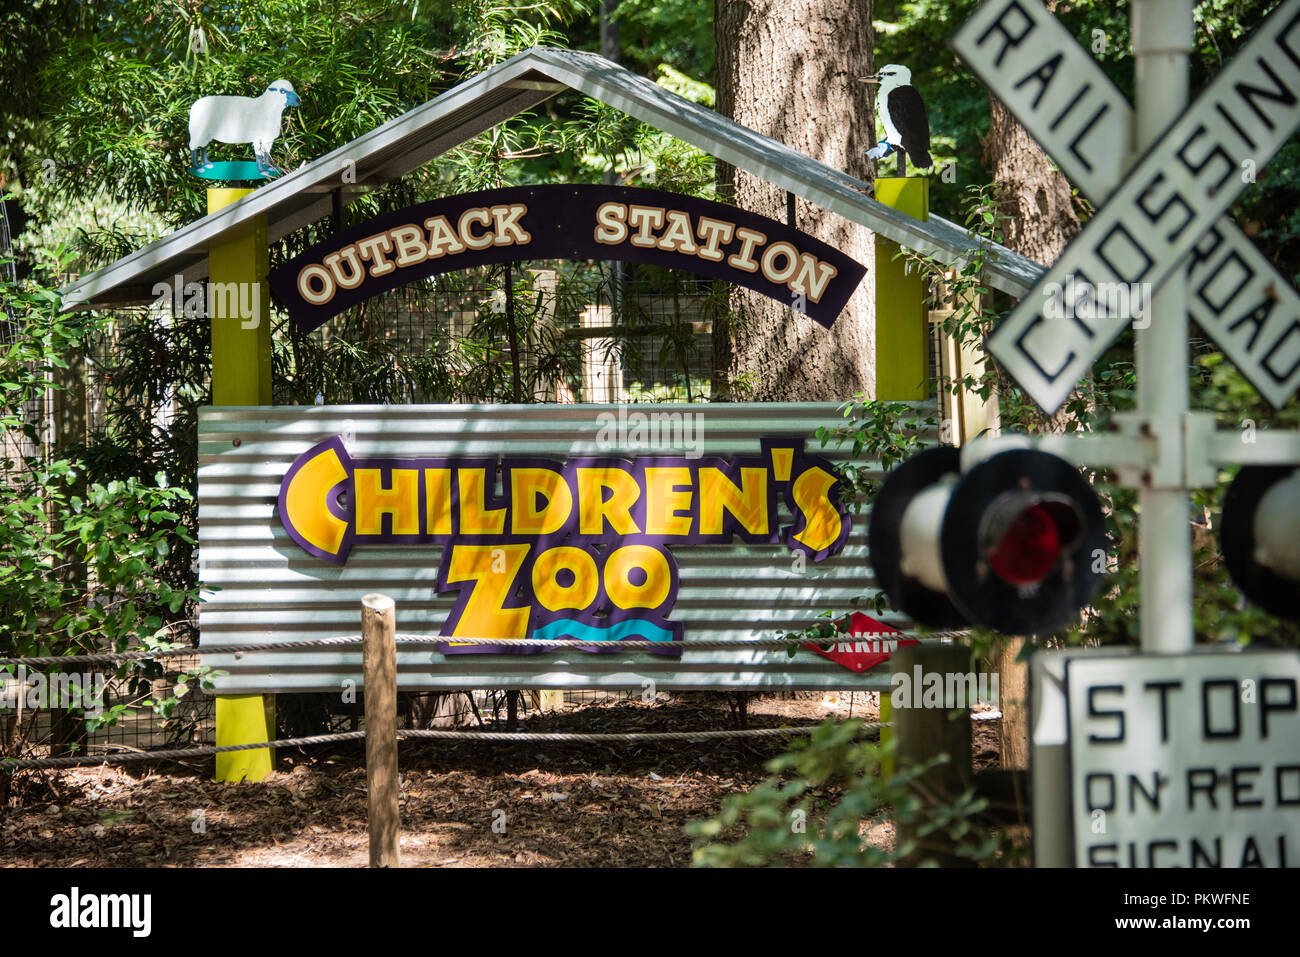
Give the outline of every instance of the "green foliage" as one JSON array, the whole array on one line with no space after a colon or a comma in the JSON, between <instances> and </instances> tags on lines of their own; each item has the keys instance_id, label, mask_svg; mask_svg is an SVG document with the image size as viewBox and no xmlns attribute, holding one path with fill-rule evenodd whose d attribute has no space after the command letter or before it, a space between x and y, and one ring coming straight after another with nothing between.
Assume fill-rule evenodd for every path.
<instances>
[{"instance_id":1,"label":"green foliage","mask_svg":"<svg viewBox=\"0 0 1300 957\"><path fill-rule=\"evenodd\" d=\"M705 82L712 82L715 66L713 23L713 0L620 0L616 15L619 30L622 61L630 67L648 75L655 68L662 64L673 70Z\"/></svg>"},{"instance_id":2,"label":"green foliage","mask_svg":"<svg viewBox=\"0 0 1300 957\"><path fill-rule=\"evenodd\" d=\"M869 400L860 394L851 402L845 403L840 410L847 423L833 430L823 426L817 429L816 436L823 448L833 441L839 447L850 444L852 459L839 469L848 486L855 510L859 510L874 497L878 487L870 476L874 471L887 472L923 446L925 433L936 425L935 416L924 414L911 404L884 400Z\"/></svg>"},{"instance_id":3,"label":"green foliage","mask_svg":"<svg viewBox=\"0 0 1300 957\"><path fill-rule=\"evenodd\" d=\"M0 280L0 297L10 318L10 338L0 355L0 432L4 437L3 480L0 484L0 656L60 656L84 652L170 646L176 628L192 615L197 590L168 580L168 560L177 547L192 546L194 539L179 515L193 500L189 490L169 486L161 471L149 482L130 476L101 482L87 478L85 462L44 448L40 417L48 376L68 367L67 357L80 349L102 321L94 314L61 315L59 295L33 279L17 283ZM161 672L156 663L125 663L116 673L139 684ZM111 709L92 723L112 722L120 712Z\"/></svg>"},{"instance_id":4,"label":"green foliage","mask_svg":"<svg viewBox=\"0 0 1300 957\"><path fill-rule=\"evenodd\" d=\"M975 862L989 862L1002 848L1002 840L979 819L988 804L969 790L947 801L935 801L922 779L933 766L947 762L947 755L885 776L880 767L894 747L863 740L863 721L826 720L808 738L795 740L788 751L765 764L770 776L753 790L727 796L717 817L687 824L687 833L695 839L694 864L706 867L809 865L831 867L879 867L904 861L919 866L935 863L935 844L929 839L941 832L955 844L955 854ZM880 832L889 823L911 825L917 839L897 842L889 851L881 847Z\"/></svg>"},{"instance_id":5,"label":"green foliage","mask_svg":"<svg viewBox=\"0 0 1300 957\"><path fill-rule=\"evenodd\" d=\"M286 110L273 158L285 170L314 159L430 99L453 84L533 45L567 46L563 24L588 12L583 0L554 0L525 4L478 0L437 3L356 1L342 9L332 0L263 0L159 6L151 0L73 5L30 0L8 17L28 32L52 7L62 11L60 44L33 44L26 51L28 69L14 113L24 119L7 141L0 141L0 164L16 171L25 190L35 190L46 198L84 199L104 188L131 207L151 212L173 226L196 218L205 212L204 183L188 174L188 109L193 100L211 93L257 95L275 78L290 78L302 98L301 107ZM519 158L568 150L580 127L570 124L544 126L525 117L500 126L494 135L496 151ZM425 178L451 178L459 190L476 176L483 179L481 144L469 144L449 173L425 172ZM244 158L248 148L212 145L213 159Z\"/></svg>"},{"instance_id":6,"label":"green foliage","mask_svg":"<svg viewBox=\"0 0 1300 957\"><path fill-rule=\"evenodd\" d=\"M916 407L908 403L866 399L861 394L840 408L846 424L833 429L823 426L817 428L816 436L822 448L832 443L837 447L851 446L851 459L839 465L838 470L845 484L842 500L858 516L879 491L874 474L888 471L923 447L926 435L936 424L934 416L921 414ZM803 642L847 633L851 622L849 611L837 616L827 611L804 629L783 634L781 638L790 643L786 654L793 659ZM879 615L889 607L884 593L877 593L868 600L863 595L852 600L853 610L869 610Z\"/></svg>"}]
</instances>

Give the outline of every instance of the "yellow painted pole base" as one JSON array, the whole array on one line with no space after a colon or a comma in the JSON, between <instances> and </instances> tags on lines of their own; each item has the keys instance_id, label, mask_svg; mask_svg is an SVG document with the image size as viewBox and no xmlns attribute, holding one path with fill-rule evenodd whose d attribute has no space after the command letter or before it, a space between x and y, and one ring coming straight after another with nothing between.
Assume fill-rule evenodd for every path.
<instances>
[{"instance_id":1,"label":"yellow painted pole base","mask_svg":"<svg viewBox=\"0 0 1300 957\"><path fill-rule=\"evenodd\" d=\"M255 743L274 740L274 695L248 694L244 695L219 695L216 699L216 742L218 746ZM216 781L260 781L273 771L274 749L258 749L216 754Z\"/></svg>"}]
</instances>

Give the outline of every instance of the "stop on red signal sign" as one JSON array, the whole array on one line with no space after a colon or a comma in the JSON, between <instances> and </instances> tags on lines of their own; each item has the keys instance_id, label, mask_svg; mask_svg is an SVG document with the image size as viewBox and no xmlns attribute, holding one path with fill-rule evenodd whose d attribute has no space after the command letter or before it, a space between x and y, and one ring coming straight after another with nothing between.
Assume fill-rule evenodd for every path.
<instances>
[{"instance_id":1,"label":"stop on red signal sign","mask_svg":"<svg viewBox=\"0 0 1300 957\"><path fill-rule=\"evenodd\" d=\"M917 639L902 637L904 633L899 630L859 612L854 612L847 620L847 625L842 632L844 640L832 645L822 645L808 644L804 646L857 673L863 672L887 660L897 648L918 644ZM841 628L846 622L842 618L836 625Z\"/></svg>"}]
</instances>

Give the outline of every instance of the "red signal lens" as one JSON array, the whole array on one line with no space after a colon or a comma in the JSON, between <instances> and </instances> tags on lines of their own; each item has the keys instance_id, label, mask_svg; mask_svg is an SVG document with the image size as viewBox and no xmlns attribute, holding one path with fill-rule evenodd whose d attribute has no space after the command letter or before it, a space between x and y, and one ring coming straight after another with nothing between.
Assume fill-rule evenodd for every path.
<instances>
[{"instance_id":1,"label":"red signal lens","mask_svg":"<svg viewBox=\"0 0 1300 957\"><path fill-rule=\"evenodd\" d=\"M997 575L1010 584L1018 586L1030 585L1039 582L1053 571L1060 560L1063 548L1061 531L1049 505L1040 502L1022 510L1007 524L1003 533L988 556L989 565Z\"/></svg>"}]
</instances>

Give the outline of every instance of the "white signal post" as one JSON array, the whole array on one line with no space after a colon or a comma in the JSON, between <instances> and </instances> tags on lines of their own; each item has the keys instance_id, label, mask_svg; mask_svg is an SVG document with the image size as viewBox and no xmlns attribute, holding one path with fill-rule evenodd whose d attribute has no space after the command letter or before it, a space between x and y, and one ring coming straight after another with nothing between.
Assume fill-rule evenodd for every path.
<instances>
[{"instance_id":1,"label":"white signal post","mask_svg":"<svg viewBox=\"0 0 1300 957\"><path fill-rule=\"evenodd\" d=\"M1155 443L1156 460L1139 489L1139 519L1140 639L1143 652L1178 653L1194 648L1192 548L1186 478L1186 437L1182 423L1189 409L1188 378L1188 324L1186 284L1176 277L1162 286L1151 301L1148 327L1136 331L1137 406ZM1134 0L1131 21L1135 60L1136 156L1146 152L1185 110L1188 101L1189 63L1194 37L1193 0Z\"/></svg>"},{"instance_id":2,"label":"white signal post","mask_svg":"<svg viewBox=\"0 0 1300 957\"><path fill-rule=\"evenodd\" d=\"M1073 462L1114 469L1121 483L1138 489L1141 656L1114 650L1073 649L1032 656L1031 684L1038 701L1032 730L1035 860L1040 866L1195 862L1197 850L1168 857L1170 827L1206 844L1226 840L1228 863L1286 862L1287 841L1300 844L1300 820L1292 802L1279 800L1262 815L1235 812L1231 820L1195 820L1195 796L1176 787L1135 814L1090 792L1089 703L1110 676L1172 675L1184 682L1209 673L1209 685L1233 685L1232 675L1268 675L1268 682L1294 685L1295 654L1279 652L1280 660L1194 648L1189 489L1217 485L1222 465L1293 466L1300 462L1300 432L1217 429L1213 414L1189 411L1189 313L1269 402L1280 408L1300 389L1300 295L1226 216L1230 202L1300 124L1300 0L1283 0L1195 104L1189 104L1189 59L1194 37L1193 0L1134 0L1131 20L1136 92L1135 111L1052 13L1037 0L989 0L959 29L952 46L1099 208L1097 214L988 340L988 349L1041 407L1054 411L1101 354L1135 317L1137 410L1114 416L1111 434L1051 434L1033 438L1033 447ZM1273 482L1266 471L1239 474L1232 548L1239 588L1255 602L1290 610L1297 551L1292 540L1294 479ZM1192 725L1180 726L1179 745L1158 750L1121 734L1105 740L1099 764L1113 783L1119 746L1141 751L1139 773L1181 782L1208 759ZM1131 282L1157 291L1132 314L1130 297L1102 296ZM1130 714L1132 728L1150 728L1137 702L1127 701L1106 715ZM987 455L1025 443L1024 436L980 440ZM1271 760L1284 738L1275 736L1258 747ZM1189 698L1177 700L1185 723Z\"/></svg>"}]
</instances>

